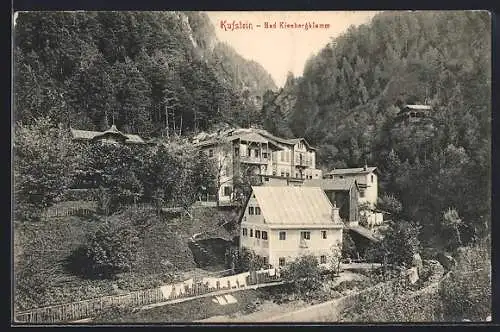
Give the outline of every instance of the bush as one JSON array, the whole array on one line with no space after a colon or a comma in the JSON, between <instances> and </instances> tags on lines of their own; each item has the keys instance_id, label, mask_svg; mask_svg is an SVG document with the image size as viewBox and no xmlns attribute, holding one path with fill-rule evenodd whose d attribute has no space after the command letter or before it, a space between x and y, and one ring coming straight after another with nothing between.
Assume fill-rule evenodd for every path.
<instances>
[{"instance_id":1,"label":"bush","mask_svg":"<svg viewBox=\"0 0 500 332\"><path fill-rule=\"evenodd\" d=\"M321 271L316 256L310 255L305 255L299 257L294 261L287 265L285 269L282 272L282 278L286 281L290 282L292 289L300 296L307 296L318 290L322 287L322 280Z\"/></svg>"},{"instance_id":2,"label":"bush","mask_svg":"<svg viewBox=\"0 0 500 332\"><path fill-rule=\"evenodd\" d=\"M83 264L79 271L88 277L95 278L113 278L119 272L129 271L135 258L138 250L137 245L139 241L138 232L129 224L113 224L105 221L94 233L89 235L87 244L75 250L71 257L74 263L73 267L77 264Z\"/></svg>"},{"instance_id":3,"label":"bush","mask_svg":"<svg viewBox=\"0 0 500 332\"><path fill-rule=\"evenodd\" d=\"M236 272L253 271L259 270L259 269L267 267L264 261L264 258L258 255L256 255L254 251L246 248L243 248L237 256L236 254L236 262L235 264Z\"/></svg>"},{"instance_id":4,"label":"bush","mask_svg":"<svg viewBox=\"0 0 500 332\"><path fill-rule=\"evenodd\" d=\"M450 277L443 282L440 286L439 293L443 302L443 315L447 320L460 321L465 318L474 321L481 321L491 314L491 287L491 256L487 247L481 245L479 246L469 246L463 249L458 256L456 266L451 272Z\"/></svg>"}]
</instances>

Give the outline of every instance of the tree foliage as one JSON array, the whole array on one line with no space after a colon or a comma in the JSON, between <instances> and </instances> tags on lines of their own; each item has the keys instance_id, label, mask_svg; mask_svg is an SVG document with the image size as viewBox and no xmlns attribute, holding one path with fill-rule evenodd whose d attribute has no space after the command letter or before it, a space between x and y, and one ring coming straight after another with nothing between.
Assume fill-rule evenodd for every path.
<instances>
[{"instance_id":1,"label":"tree foliage","mask_svg":"<svg viewBox=\"0 0 500 332\"><path fill-rule=\"evenodd\" d=\"M29 123L41 115L50 116L55 123L63 122L78 129L97 130L106 130L113 117L120 130L137 133L145 137L162 134L167 135L179 134L205 129L215 121L232 120L241 124L247 120L242 116L259 107L257 100L266 90L275 88L272 78L259 64L244 59L229 46L218 42L207 14L196 12L52 12L19 13L14 30L15 52L14 98L17 119Z\"/></svg>"},{"instance_id":2,"label":"tree foliage","mask_svg":"<svg viewBox=\"0 0 500 332\"><path fill-rule=\"evenodd\" d=\"M313 255L302 255L287 265L282 272L282 278L286 281L290 282L295 292L301 296L312 293L320 288L322 284L321 271L317 257Z\"/></svg>"},{"instance_id":3,"label":"tree foliage","mask_svg":"<svg viewBox=\"0 0 500 332\"><path fill-rule=\"evenodd\" d=\"M38 118L33 124L27 125L20 123L16 124L14 135L14 192L16 217L20 220L37 220L42 210L51 205L61 196L70 183L72 172L72 165L78 160L72 149L69 134L64 129L52 126L49 118Z\"/></svg>"}]
</instances>

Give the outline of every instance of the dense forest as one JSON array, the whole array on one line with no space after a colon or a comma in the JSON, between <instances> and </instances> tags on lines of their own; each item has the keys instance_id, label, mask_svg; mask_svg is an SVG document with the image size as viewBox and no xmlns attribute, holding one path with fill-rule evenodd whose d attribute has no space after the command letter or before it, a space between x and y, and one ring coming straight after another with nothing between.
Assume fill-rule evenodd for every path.
<instances>
[{"instance_id":1,"label":"dense forest","mask_svg":"<svg viewBox=\"0 0 500 332\"><path fill-rule=\"evenodd\" d=\"M387 12L376 15L369 24L349 28L347 32L334 40L306 63L303 76L295 79L290 74L285 87L264 97L263 126L278 134L305 137L318 149L318 161L326 170L335 167L358 167L366 163L379 167L382 191L396 195L402 202L408 219L425 224L424 230L431 234L443 231L440 227L445 212L449 207L458 211L464 232L476 235L488 226L490 213L491 75L491 50L490 17L487 12L442 11L438 12ZM434 108L431 125L396 123L395 116L404 104L427 104Z\"/></svg>"},{"instance_id":2,"label":"dense forest","mask_svg":"<svg viewBox=\"0 0 500 332\"><path fill-rule=\"evenodd\" d=\"M185 136L223 121L241 126L258 125L278 135L306 137L318 150L318 163L325 171L334 167L357 167L366 163L379 166L381 194L391 194L401 200L405 218L424 225L424 232L431 234L445 233L444 215L451 209L457 212L456 224L471 238L487 229L490 220L491 64L490 15L486 12L443 11L439 12L386 12L376 15L369 24L350 28L308 60L301 78L289 74L284 86L277 90L270 76L259 64L242 58L229 46L218 41L212 25L204 12L140 12L20 13L15 28L14 98L16 119L24 124L32 124L37 117L48 116L53 123L80 129L101 130L108 128L113 120L122 131L137 133L147 138L175 133ZM395 119L403 104L429 104L434 108L430 126L397 123Z\"/></svg>"},{"instance_id":3,"label":"dense forest","mask_svg":"<svg viewBox=\"0 0 500 332\"><path fill-rule=\"evenodd\" d=\"M103 130L108 128L113 120L121 130L149 137L164 135L166 127L171 132L183 134L206 128L222 119L242 126L249 120L237 115L247 109L258 110L263 91L275 89L275 85L269 74L257 63L245 60L230 47L219 42L215 35L215 31L206 14L197 12L33 12L19 14L14 33L15 74L14 95L16 120L29 124L37 117L49 116L53 122L80 129Z\"/></svg>"}]
</instances>

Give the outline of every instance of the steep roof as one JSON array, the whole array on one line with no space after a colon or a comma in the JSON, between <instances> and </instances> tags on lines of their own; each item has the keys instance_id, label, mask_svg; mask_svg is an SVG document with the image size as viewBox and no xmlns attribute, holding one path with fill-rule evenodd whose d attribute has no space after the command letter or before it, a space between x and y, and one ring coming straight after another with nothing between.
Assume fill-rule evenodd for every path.
<instances>
[{"instance_id":1,"label":"steep roof","mask_svg":"<svg viewBox=\"0 0 500 332\"><path fill-rule=\"evenodd\" d=\"M376 170L378 168L376 167L368 167L366 168L366 169L363 167L359 168L351 168L339 169L335 169L331 171L326 173L325 175L334 175L353 174L365 174L370 173Z\"/></svg>"},{"instance_id":2,"label":"steep roof","mask_svg":"<svg viewBox=\"0 0 500 332\"><path fill-rule=\"evenodd\" d=\"M356 181L353 179L309 179L304 181L303 186L310 187L319 187L324 190L343 191L349 191L352 187L356 185Z\"/></svg>"},{"instance_id":3,"label":"steep roof","mask_svg":"<svg viewBox=\"0 0 500 332\"><path fill-rule=\"evenodd\" d=\"M266 224L275 225L300 225L333 224L331 217L333 206L322 189L318 187L268 186L254 186L251 191L255 196L264 217Z\"/></svg>"}]
</instances>

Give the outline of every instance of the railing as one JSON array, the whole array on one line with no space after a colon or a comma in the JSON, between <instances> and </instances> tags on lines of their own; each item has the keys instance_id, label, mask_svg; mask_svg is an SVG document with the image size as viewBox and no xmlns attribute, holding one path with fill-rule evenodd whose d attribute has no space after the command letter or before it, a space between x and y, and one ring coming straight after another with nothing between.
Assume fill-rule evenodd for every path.
<instances>
[{"instance_id":1,"label":"railing","mask_svg":"<svg viewBox=\"0 0 500 332\"><path fill-rule=\"evenodd\" d=\"M240 162L249 163L268 164L269 160L269 158L260 157L246 156L240 156Z\"/></svg>"},{"instance_id":2,"label":"railing","mask_svg":"<svg viewBox=\"0 0 500 332\"><path fill-rule=\"evenodd\" d=\"M175 284L166 285L156 288L137 291L121 295L109 296L47 307L39 308L27 311L19 312L15 315L15 321L19 323L46 323L69 322L83 319L95 316L103 310L122 305L126 305L134 308L157 303L180 299L187 299L191 297L218 292L225 290L244 289L245 287L274 282L281 281L279 271L275 269L268 270L248 272L230 276L218 278L204 278L200 281L195 282L192 278Z\"/></svg>"}]
</instances>

